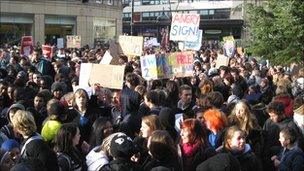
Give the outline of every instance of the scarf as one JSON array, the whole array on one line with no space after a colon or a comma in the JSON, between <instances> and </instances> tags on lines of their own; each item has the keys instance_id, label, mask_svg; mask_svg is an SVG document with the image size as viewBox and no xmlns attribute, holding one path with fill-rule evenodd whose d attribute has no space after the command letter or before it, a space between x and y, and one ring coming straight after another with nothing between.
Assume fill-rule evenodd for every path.
<instances>
[{"instance_id":1,"label":"scarf","mask_svg":"<svg viewBox=\"0 0 304 171\"><path fill-rule=\"evenodd\" d=\"M197 150L198 149L200 148L200 144L199 143L193 144L188 143L184 143L183 145L182 143L182 151L185 157L189 157L193 155Z\"/></svg>"}]
</instances>

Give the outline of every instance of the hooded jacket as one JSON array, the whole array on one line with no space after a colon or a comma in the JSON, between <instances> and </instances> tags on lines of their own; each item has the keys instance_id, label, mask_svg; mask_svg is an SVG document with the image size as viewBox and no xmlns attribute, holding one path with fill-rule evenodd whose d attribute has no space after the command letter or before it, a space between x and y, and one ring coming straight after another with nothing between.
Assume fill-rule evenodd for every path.
<instances>
[{"instance_id":1,"label":"hooded jacket","mask_svg":"<svg viewBox=\"0 0 304 171\"><path fill-rule=\"evenodd\" d=\"M105 153L106 152L101 151L97 151L97 149L100 147L96 147L92 149L86 157L86 163L88 167L88 171L93 171L101 169L103 166L109 163L109 159Z\"/></svg>"}]
</instances>

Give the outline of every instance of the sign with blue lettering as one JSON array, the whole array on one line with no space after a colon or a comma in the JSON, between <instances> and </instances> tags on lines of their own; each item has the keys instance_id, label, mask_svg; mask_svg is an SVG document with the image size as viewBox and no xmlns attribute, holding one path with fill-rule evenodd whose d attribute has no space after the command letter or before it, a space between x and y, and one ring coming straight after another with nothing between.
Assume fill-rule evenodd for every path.
<instances>
[{"instance_id":1,"label":"sign with blue lettering","mask_svg":"<svg viewBox=\"0 0 304 171\"><path fill-rule=\"evenodd\" d=\"M187 42L189 41L184 42L184 49L188 50L192 50L199 51L201 47L202 37L202 32L204 31L200 30L199 31L196 36L197 36L197 39L196 40L192 42Z\"/></svg>"},{"instance_id":2,"label":"sign with blue lettering","mask_svg":"<svg viewBox=\"0 0 304 171\"><path fill-rule=\"evenodd\" d=\"M197 39L197 33L199 32L199 28L200 18L199 14L192 14L172 13L172 20L170 34L170 40L173 41L190 41L192 42Z\"/></svg>"},{"instance_id":3,"label":"sign with blue lettering","mask_svg":"<svg viewBox=\"0 0 304 171\"><path fill-rule=\"evenodd\" d=\"M145 80L157 79L168 78L170 75L168 63L166 58L165 54L152 54L154 55L149 55L143 56L140 58L141 64L141 69L143 78L147 79Z\"/></svg>"}]
</instances>

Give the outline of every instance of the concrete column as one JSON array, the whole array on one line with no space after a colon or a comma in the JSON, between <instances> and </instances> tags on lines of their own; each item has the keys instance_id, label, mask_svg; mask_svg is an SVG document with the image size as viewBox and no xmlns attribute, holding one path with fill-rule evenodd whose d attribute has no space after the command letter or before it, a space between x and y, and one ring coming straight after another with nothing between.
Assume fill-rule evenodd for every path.
<instances>
[{"instance_id":1,"label":"concrete column","mask_svg":"<svg viewBox=\"0 0 304 171\"><path fill-rule=\"evenodd\" d=\"M87 16L77 16L77 23L76 34L80 36L81 36L81 46L88 44L89 44L91 48L94 42L93 37L93 31L92 33L93 27L93 17Z\"/></svg>"},{"instance_id":2,"label":"concrete column","mask_svg":"<svg viewBox=\"0 0 304 171\"><path fill-rule=\"evenodd\" d=\"M35 14L34 19L34 39L35 45L39 40L40 44L44 44L45 42L45 18L44 14Z\"/></svg>"}]
</instances>

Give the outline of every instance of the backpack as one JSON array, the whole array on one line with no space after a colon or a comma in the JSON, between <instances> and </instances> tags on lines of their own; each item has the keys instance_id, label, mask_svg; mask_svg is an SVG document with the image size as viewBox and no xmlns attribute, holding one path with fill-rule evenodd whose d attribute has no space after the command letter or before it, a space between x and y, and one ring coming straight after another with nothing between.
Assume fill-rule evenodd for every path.
<instances>
[{"instance_id":1,"label":"backpack","mask_svg":"<svg viewBox=\"0 0 304 171\"><path fill-rule=\"evenodd\" d=\"M63 153L57 153L57 155L58 161L62 160L67 161L68 165L68 170L71 171L72 171L72 163L71 158Z\"/></svg>"},{"instance_id":2,"label":"backpack","mask_svg":"<svg viewBox=\"0 0 304 171\"><path fill-rule=\"evenodd\" d=\"M28 157L26 151L26 147L31 141L36 140L43 140L41 136L38 134L34 136L33 136L26 141L22 147L21 152L21 157L25 159L29 158Z\"/></svg>"}]
</instances>

